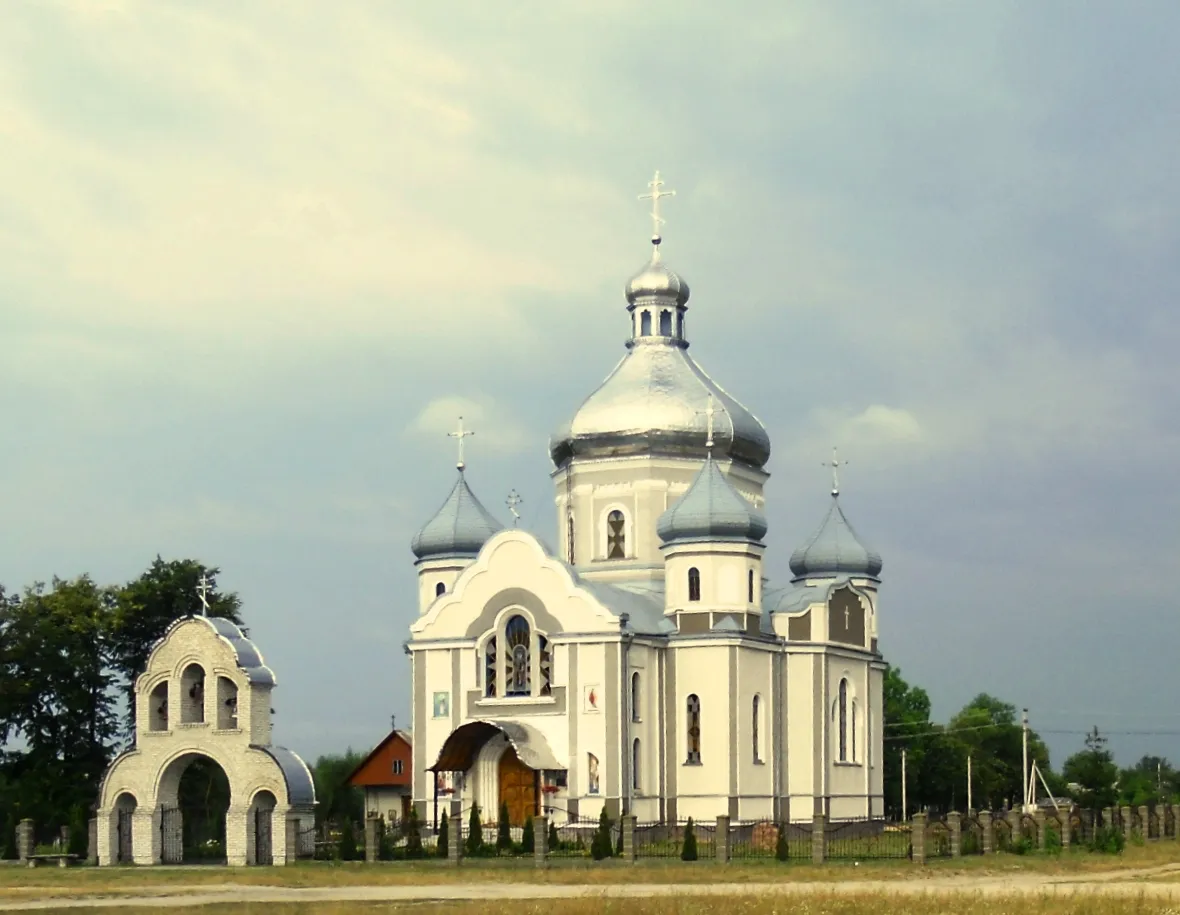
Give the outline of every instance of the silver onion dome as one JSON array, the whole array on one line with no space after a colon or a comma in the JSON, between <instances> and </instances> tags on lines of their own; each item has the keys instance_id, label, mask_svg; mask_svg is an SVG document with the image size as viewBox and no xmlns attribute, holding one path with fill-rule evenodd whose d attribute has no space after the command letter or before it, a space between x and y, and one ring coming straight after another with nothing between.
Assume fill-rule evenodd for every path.
<instances>
[{"instance_id":1,"label":"silver onion dome","mask_svg":"<svg viewBox=\"0 0 1180 915\"><path fill-rule=\"evenodd\" d=\"M790 559L790 567L796 578L819 577L849 575L877 578L882 570L883 562L879 554L862 543L844 514L839 503L838 494L834 492L828 513L817 532L802 546L793 553Z\"/></svg>"},{"instance_id":2,"label":"silver onion dome","mask_svg":"<svg viewBox=\"0 0 1180 915\"><path fill-rule=\"evenodd\" d=\"M673 299L677 305L685 305L690 295L689 285L679 275L667 267L660 257L658 245L654 245L651 261L632 277L626 287L625 293L628 302L633 305L642 298L653 297Z\"/></svg>"},{"instance_id":3,"label":"silver onion dome","mask_svg":"<svg viewBox=\"0 0 1180 915\"><path fill-rule=\"evenodd\" d=\"M457 481L443 505L431 520L416 534L411 543L411 549L419 560L431 558L474 558L486 542L503 527L483 506L468 487L462 469Z\"/></svg>"},{"instance_id":4,"label":"silver onion dome","mask_svg":"<svg viewBox=\"0 0 1180 915\"><path fill-rule=\"evenodd\" d=\"M663 543L706 540L729 540L760 541L768 529L765 516L736 490L715 462L709 457L684 495L660 516L657 525L657 533Z\"/></svg>"}]
</instances>

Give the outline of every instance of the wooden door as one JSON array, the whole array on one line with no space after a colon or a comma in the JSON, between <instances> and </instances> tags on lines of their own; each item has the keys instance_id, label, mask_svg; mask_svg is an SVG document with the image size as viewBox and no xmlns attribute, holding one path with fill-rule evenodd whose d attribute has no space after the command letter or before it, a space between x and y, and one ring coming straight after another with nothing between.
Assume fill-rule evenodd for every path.
<instances>
[{"instance_id":1,"label":"wooden door","mask_svg":"<svg viewBox=\"0 0 1180 915\"><path fill-rule=\"evenodd\" d=\"M509 746L500 758L499 767L499 792L501 804L507 804L509 820L512 826L523 826L526 820L537 814L537 795L536 772L520 761L513 747ZM495 811L497 820L499 812Z\"/></svg>"}]
</instances>

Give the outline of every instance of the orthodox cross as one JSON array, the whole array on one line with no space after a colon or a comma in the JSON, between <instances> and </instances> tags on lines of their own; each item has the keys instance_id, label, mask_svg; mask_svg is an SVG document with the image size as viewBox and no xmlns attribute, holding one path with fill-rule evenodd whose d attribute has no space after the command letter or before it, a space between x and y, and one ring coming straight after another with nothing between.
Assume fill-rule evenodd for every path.
<instances>
[{"instance_id":1,"label":"orthodox cross","mask_svg":"<svg viewBox=\"0 0 1180 915\"><path fill-rule=\"evenodd\" d=\"M832 487L831 493L834 498L839 495L839 487L838 470L840 466L847 465L848 461L839 461L837 454L837 448L834 446L832 450L832 457L830 461L826 462L820 466L826 466L832 468Z\"/></svg>"},{"instance_id":2,"label":"orthodox cross","mask_svg":"<svg viewBox=\"0 0 1180 915\"><path fill-rule=\"evenodd\" d=\"M847 631L850 626L850 608L845 605L844 612L845 630Z\"/></svg>"},{"instance_id":3,"label":"orthodox cross","mask_svg":"<svg viewBox=\"0 0 1180 915\"><path fill-rule=\"evenodd\" d=\"M653 244L658 245L661 240L660 227L665 221L660 215L660 198L675 196L676 190L661 191L661 188L664 184L656 170L653 181L648 183L651 192L639 195L638 199L643 200L648 199L652 200L652 208L651 215L653 222L653 234L652 238Z\"/></svg>"},{"instance_id":4,"label":"orthodox cross","mask_svg":"<svg viewBox=\"0 0 1180 915\"><path fill-rule=\"evenodd\" d=\"M516 527L521 516L517 510L517 506L521 504L523 500L516 490L512 488L506 500L506 504L513 517L513 526Z\"/></svg>"},{"instance_id":5,"label":"orthodox cross","mask_svg":"<svg viewBox=\"0 0 1180 915\"><path fill-rule=\"evenodd\" d=\"M201 577L198 582L196 590L202 605L202 615L207 617L209 609L208 596L210 590L207 575L203 572Z\"/></svg>"},{"instance_id":6,"label":"orthodox cross","mask_svg":"<svg viewBox=\"0 0 1180 915\"><path fill-rule=\"evenodd\" d=\"M714 418L717 413L721 412L725 412L724 408L715 408L713 395L710 391L707 396L707 405L705 411L697 411L697 415L704 415L706 418L706 428L707 436L705 445L710 452L714 446Z\"/></svg>"},{"instance_id":7,"label":"orthodox cross","mask_svg":"<svg viewBox=\"0 0 1180 915\"><path fill-rule=\"evenodd\" d=\"M448 433L448 437L452 437L457 439L458 447L458 453L457 468L461 471L465 469L464 454L464 438L475 434L473 431L464 429L462 416L459 416L456 431Z\"/></svg>"}]
</instances>

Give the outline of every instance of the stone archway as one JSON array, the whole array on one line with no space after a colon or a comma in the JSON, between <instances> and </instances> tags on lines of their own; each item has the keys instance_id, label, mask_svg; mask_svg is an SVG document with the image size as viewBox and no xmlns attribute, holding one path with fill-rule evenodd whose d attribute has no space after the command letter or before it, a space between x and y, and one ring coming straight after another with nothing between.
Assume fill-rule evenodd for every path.
<instances>
[{"instance_id":1,"label":"stone archway","mask_svg":"<svg viewBox=\"0 0 1180 915\"><path fill-rule=\"evenodd\" d=\"M277 799L271 791L263 789L255 794L251 802L247 817L247 827L249 831L248 856L248 863L265 866L274 864L274 852L275 810L277 806Z\"/></svg>"},{"instance_id":2,"label":"stone archway","mask_svg":"<svg viewBox=\"0 0 1180 915\"><path fill-rule=\"evenodd\" d=\"M228 819L232 796L231 782L224 766L211 755L195 751L183 754L172 760L161 773L157 794L159 808L160 862L167 864L196 863L226 863L228 856Z\"/></svg>"},{"instance_id":3,"label":"stone archway","mask_svg":"<svg viewBox=\"0 0 1180 915\"><path fill-rule=\"evenodd\" d=\"M134 862L135 813L138 806L137 798L130 792L125 790L116 798L110 824L113 831L112 846L115 850L115 862L121 864L130 864Z\"/></svg>"}]
</instances>

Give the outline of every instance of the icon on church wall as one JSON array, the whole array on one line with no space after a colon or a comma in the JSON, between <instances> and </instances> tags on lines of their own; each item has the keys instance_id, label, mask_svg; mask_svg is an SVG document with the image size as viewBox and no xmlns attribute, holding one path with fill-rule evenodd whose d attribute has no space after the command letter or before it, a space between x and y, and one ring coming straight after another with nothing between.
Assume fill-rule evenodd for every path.
<instances>
[{"instance_id":1,"label":"icon on church wall","mask_svg":"<svg viewBox=\"0 0 1180 915\"><path fill-rule=\"evenodd\" d=\"M445 718L449 716L449 692L435 692L433 695L433 718Z\"/></svg>"},{"instance_id":2,"label":"icon on church wall","mask_svg":"<svg viewBox=\"0 0 1180 915\"><path fill-rule=\"evenodd\" d=\"M599 685L591 685L584 688L584 711L589 712L597 712L601 711L601 704L602 699Z\"/></svg>"},{"instance_id":3,"label":"icon on church wall","mask_svg":"<svg viewBox=\"0 0 1180 915\"><path fill-rule=\"evenodd\" d=\"M599 760L593 753L587 753L587 794L599 794L600 789L599 770Z\"/></svg>"}]
</instances>

